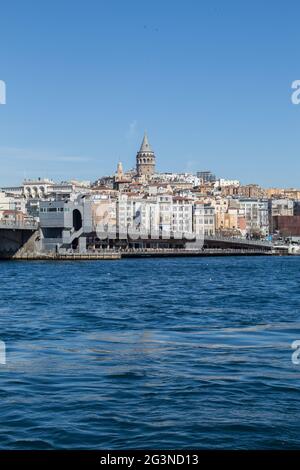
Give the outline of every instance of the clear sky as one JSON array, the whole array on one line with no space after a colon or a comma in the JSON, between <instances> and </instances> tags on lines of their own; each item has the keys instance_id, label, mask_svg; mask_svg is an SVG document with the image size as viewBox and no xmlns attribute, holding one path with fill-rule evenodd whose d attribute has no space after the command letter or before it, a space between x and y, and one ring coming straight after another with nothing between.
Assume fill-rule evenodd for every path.
<instances>
[{"instance_id":1,"label":"clear sky","mask_svg":"<svg viewBox=\"0 0 300 470\"><path fill-rule=\"evenodd\" d=\"M156 153L158 171L193 171L210 169L221 177L240 179L244 183L257 182L266 186L300 186L300 106L291 104L291 83L300 77L300 5L298 1L268 0L125 0L11 0L0 5L0 78L7 84L7 105L0 105L0 185L19 184L24 177L50 177L58 181L75 178L92 180L115 171L118 160L122 160L124 168L132 168L145 130Z\"/></svg>"}]
</instances>

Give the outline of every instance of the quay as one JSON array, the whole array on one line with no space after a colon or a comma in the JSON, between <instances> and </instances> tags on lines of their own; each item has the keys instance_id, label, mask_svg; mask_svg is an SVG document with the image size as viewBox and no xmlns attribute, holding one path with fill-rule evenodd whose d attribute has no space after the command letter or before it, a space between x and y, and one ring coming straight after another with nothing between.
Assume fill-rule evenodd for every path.
<instances>
[{"instance_id":1,"label":"quay","mask_svg":"<svg viewBox=\"0 0 300 470\"><path fill-rule=\"evenodd\" d=\"M271 255L271 251L259 250L231 249L216 249L194 250L180 249L182 250L170 249L159 249L155 250L147 249L142 250L126 251L121 253L121 258L143 258L178 257L194 257L237 256L262 256Z\"/></svg>"},{"instance_id":2,"label":"quay","mask_svg":"<svg viewBox=\"0 0 300 470\"><path fill-rule=\"evenodd\" d=\"M114 251L110 250L104 251L80 253L79 252L59 253L32 253L22 252L22 251L11 256L2 256L1 259L22 260L57 261L69 261L92 260L117 260L133 258L156 258L179 257L213 257L236 256L266 256L275 255L272 252L263 250L228 249L207 249L203 250L171 249L134 249L136 250L120 251Z\"/></svg>"},{"instance_id":3,"label":"quay","mask_svg":"<svg viewBox=\"0 0 300 470\"><path fill-rule=\"evenodd\" d=\"M44 260L67 261L93 260L121 260L121 254L117 252L100 252L98 253L69 253L65 254L53 253L45 254L47 253L27 253L19 255L17 254L13 256L7 257L6 259L17 260L37 260L41 261ZM3 256L2 259L5 259Z\"/></svg>"},{"instance_id":4,"label":"quay","mask_svg":"<svg viewBox=\"0 0 300 470\"><path fill-rule=\"evenodd\" d=\"M112 250L82 253L78 252L57 253L51 252L47 253L35 252L28 252L21 250L14 254L0 254L0 260L47 261L89 261L93 260L97 261L104 260L117 260L135 258L152 258L205 257L213 257L268 256L295 256L295 253L290 253L286 250L281 250L245 249L232 249L217 248L213 249L196 250L194 249L150 249Z\"/></svg>"}]
</instances>

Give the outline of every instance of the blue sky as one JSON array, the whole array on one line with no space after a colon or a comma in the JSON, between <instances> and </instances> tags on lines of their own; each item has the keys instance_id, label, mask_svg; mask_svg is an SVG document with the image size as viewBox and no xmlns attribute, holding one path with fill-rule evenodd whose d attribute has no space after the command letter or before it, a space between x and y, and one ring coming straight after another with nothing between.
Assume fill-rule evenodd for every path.
<instances>
[{"instance_id":1,"label":"blue sky","mask_svg":"<svg viewBox=\"0 0 300 470\"><path fill-rule=\"evenodd\" d=\"M87 0L83 1L73 0L11 0L1 4L0 53L0 78L7 84L7 105L0 105L0 185L19 184L24 177L50 177L58 181L74 178L96 180L100 175L113 173L119 159L127 169L134 166L136 153L146 129L157 156L157 166L160 171L193 171L211 169L219 176L239 179L244 183L256 182L266 186L300 186L300 107L291 104L291 82L300 78L300 5L297 1L184 0Z\"/></svg>"}]
</instances>

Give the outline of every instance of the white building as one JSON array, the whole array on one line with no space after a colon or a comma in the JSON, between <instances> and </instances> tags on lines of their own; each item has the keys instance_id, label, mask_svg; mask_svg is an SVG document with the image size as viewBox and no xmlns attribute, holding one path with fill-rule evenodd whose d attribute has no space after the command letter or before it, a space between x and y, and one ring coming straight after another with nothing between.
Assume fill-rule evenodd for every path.
<instances>
[{"instance_id":1,"label":"white building","mask_svg":"<svg viewBox=\"0 0 300 470\"><path fill-rule=\"evenodd\" d=\"M290 199L271 199L269 202L269 206L270 216L293 216L294 214L294 201Z\"/></svg>"},{"instance_id":2,"label":"white building","mask_svg":"<svg viewBox=\"0 0 300 470\"><path fill-rule=\"evenodd\" d=\"M176 195L173 199L173 232L177 234L177 236L182 236L185 234L191 234L193 231L193 203L190 199L181 197L176 197Z\"/></svg>"},{"instance_id":3,"label":"white building","mask_svg":"<svg viewBox=\"0 0 300 470\"><path fill-rule=\"evenodd\" d=\"M266 200L254 198L239 198L239 204L240 206L239 211L239 215L245 218L246 222L246 227L247 233L252 234L255 232L259 232L264 236L269 234L269 228L268 205L268 201Z\"/></svg>"},{"instance_id":4,"label":"white building","mask_svg":"<svg viewBox=\"0 0 300 470\"><path fill-rule=\"evenodd\" d=\"M47 179L42 179L38 178L37 180L25 180L23 183L23 193L25 197L25 198L42 199L46 198L49 193L49 187L53 186L54 184L55 183L51 180Z\"/></svg>"},{"instance_id":5,"label":"white building","mask_svg":"<svg viewBox=\"0 0 300 470\"><path fill-rule=\"evenodd\" d=\"M7 196L5 192L0 192L0 211L9 210L13 210L13 199L14 198Z\"/></svg>"},{"instance_id":6,"label":"white building","mask_svg":"<svg viewBox=\"0 0 300 470\"><path fill-rule=\"evenodd\" d=\"M153 179L157 181L160 181L174 183L182 183L191 184L194 186L199 186L201 182L200 178L195 175L191 173L158 173L153 175Z\"/></svg>"},{"instance_id":7,"label":"white building","mask_svg":"<svg viewBox=\"0 0 300 470\"><path fill-rule=\"evenodd\" d=\"M204 204L200 202L196 202L193 207L193 228L196 235L213 236L215 235L215 209L212 205L208 204Z\"/></svg>"},{"instance_id":8,"label":"white building","mask_svg":"<svg viewBox=\"0 0 300 470\"><path fill-rule=\"evenodd\" d=\"M132 237L148 237L148 235L158 233L159 229L159 207L157 203L157 199L155 197L151 198L147 198L136 196L129 196L125 194L121 194L115 203L117 206L117 218L118 232L123 234L124 237L127 233Z\"/></svg>"},{"instance_id":9,"label":"white building","mask_svg":"<svg viewBox=\"0 0 300 470\"><path fill-rule=\"evenodd\" d=\"M222 179L218 179L214 184L214 187L217 188L222 187L220 188L231 186L235 187L239 187L240 185L240 181L238 180L232 180L226 179L220 178Z\"/></svg>"},{"instance_id":10,"label":"white building","mask_svg":"<svg viewBox=\"0 0 300 470\"><path fill-rule=\"evenodd\" d=\"M0 192L0 218L2 217L4 212L6 211L10 211L21 212L24 214L26 213L26 202L24 198L20 197L9 196L4 192Z\"/></svg>"},{"instance_id":11,"label":"white building","mask_svg":"<svg viewBox=\"0 0 300 470\"><path fill-rule=\"evenodd\" d=\"M80 181L75 181L56 183L50 179L44 178L39 178L35 179L28 179L23 182L21 186L17 187L6 187L1 189L9 195L16 196L22 196L29 200L33 199L40 200L44 200L57 195L67 196L74 192L89 192L90 184L88 181L78 182Z\"/></svg>"}]
</instances>

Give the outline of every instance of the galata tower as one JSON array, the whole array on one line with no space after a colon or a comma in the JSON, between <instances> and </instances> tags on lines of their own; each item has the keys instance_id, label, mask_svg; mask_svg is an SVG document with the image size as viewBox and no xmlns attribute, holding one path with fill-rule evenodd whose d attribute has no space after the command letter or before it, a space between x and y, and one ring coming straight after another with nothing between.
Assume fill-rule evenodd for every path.
<instances>
[{"instance_id":1,"label":"galata tower","mask_svg":"<svg viewBox=\"0 0 300 470\"><path fill-rule=\"evenodd\" d=\"M145 133L140 149L137 154L136 159L136 170L139 177L144 177L148 178L152 176L155 172L156 157L149 143L148 138L146 133Z\"/></svg>"}]
</instances>

